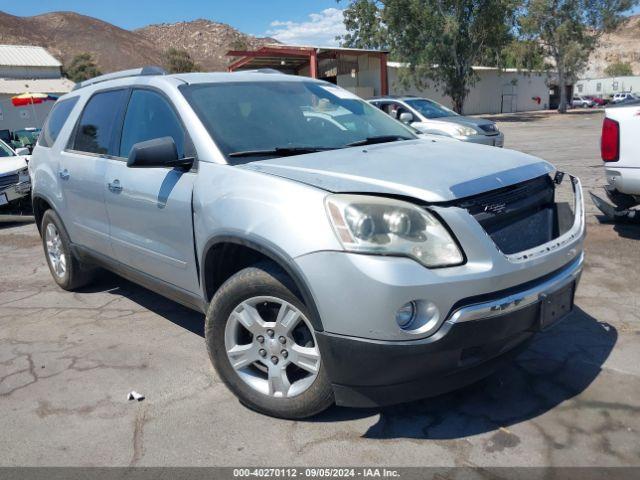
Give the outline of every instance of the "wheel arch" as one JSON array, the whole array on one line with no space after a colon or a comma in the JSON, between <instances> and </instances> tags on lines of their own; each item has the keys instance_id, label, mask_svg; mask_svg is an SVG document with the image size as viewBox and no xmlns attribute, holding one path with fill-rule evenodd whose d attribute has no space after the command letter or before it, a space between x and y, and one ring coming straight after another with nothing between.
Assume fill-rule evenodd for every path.
<instances>
[{"instance_id":1,"label":"wheel arch","mask_svg":"<svg viewBox=\"0 0 640 480\"><path fill-rule=\"evenodd\" d=\"M45 212L50 209L55 211L57 213L56 209L54 207L52 202L44 196L39 194L32 195L32 207L33 209L35 222L38 230L41 234L41 223Z\"/></svg>"},{"instance_id":2,"label":"wheel arch","mask_svg":"<svg viewBox=\"0 0 640 480\"><path fill-rule=\"evenodd\" d=\"M302 300L309 310L311 315L310 321L316 331L323 331L322 323L315 300L300 269L288 255L277 246L261 238L243 236L235 234L226 234L216 236L208 240L203 250L200 273L202 287L206 302L209 303L218 289L228 278L242 269L264 260L271 262L281 269L291 280ZM225 265L220 272L216 272L221 265ZM239 258L232 258L234 253Z\"/></svg>"}]
</instances>

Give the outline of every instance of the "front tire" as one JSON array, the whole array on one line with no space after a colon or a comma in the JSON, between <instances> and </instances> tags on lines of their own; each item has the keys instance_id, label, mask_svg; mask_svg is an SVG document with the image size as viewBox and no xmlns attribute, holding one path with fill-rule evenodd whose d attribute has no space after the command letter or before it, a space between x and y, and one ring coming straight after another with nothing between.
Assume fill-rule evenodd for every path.
<instances>
[{"instance_id":1,"label":"front tire","mask_svg":"<svg viewBox=\"0 0 640 480\"><path fill-rule=\"evenodd\" d=\"M79 261L73 254L71 250L71 243L69 238L58 215L51 209L45 212L42 219L41 226L42 241L48 265L52 276L54 280L62 289L71 291L86 285L91 282L94 276L95 270Z\"/></svg>"},{"instance_id":2,"label":"front tire","mask_svg":"<svg viewBox=\"0 0 640 480\"><path fill-rule=\"evenodd\" d=\"M210 358L221 379L243 404L257 411L271 416L289 419L300 419L318 414L333 404L333 392L322 362L313 327L309 321L310 314L307 308L293 292L289 278L276 267L266 262L240 271L227 280L214 295L208 310L205 327L205 338Z\"/></svg>"}]
</instances>

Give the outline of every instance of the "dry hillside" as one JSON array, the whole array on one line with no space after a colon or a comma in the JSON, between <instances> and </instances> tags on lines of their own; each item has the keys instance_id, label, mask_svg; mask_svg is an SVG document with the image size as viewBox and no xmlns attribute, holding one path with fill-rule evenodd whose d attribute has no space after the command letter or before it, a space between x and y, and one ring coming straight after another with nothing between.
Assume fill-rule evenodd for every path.
<instances>
[{"instance_id":1,"label":"dry hillside","mask_svg":"<svg viewBox=\"0 0 640 480\"><path fill-rule=\"evenodd\" d=\"M151 25L135 31L129 31L100 20L70 12L57 12L29 17L19 17L0 12L0 44L40 45L44 47L64 63L68 63L76 54L90 52L104 73L147 65L161 65L164 51L171 47L186 49L204 70L224 70L228 62L225 53L232 48L256 47L268 43L274 43L274 39L260 39L242 33L227 25L207 20L200 20L171 24Z\"/></svg>"},{"instance_id":2,"label":"dry hillside","mask_svg":"<svg viewBox=\"0 0 640 480\"><path fill-rule=\"evenodd\" d=\"M69 61L74 55L85 52L91 52L103 72L118 70L144 65L161 63L161 54L152 42L141 36L97 19L70 12L58 12L29 17L17 17L0 12L0 44L22 44L43 46L64 63Z\"/></svg>"},{"instance_id":3,"label":"dry hillside","mask_svg":"<svg viewBox=\"0 0 640 480\"><path fill-rule=\"evenodd\" d=\"M586 71L582 76L594 78L604 76L604 71L607 65L620 61L631 63L635 75L640 75L640 15L636 15L631 17L619 27L616 31L602 36L599 46L591 55Z\"/></svg>"},{"instance_id":4,"label":"dry hillside","mask_svg":"<svg viewBox=\"0 0 640 480\"><path fill-rule=\"evenodd\" d=\"M212 71L224 70L229 61L225 54L228 50L235 49L256 48L264 44L277 42L273 39L267 38L258 38L242 33L228 25L208 20L200 19L194 21L152 25L133 31L158 45L162 45L165 49L170 47L187 50L195 61L205 70Z\"/></svg>"}]
</instances>

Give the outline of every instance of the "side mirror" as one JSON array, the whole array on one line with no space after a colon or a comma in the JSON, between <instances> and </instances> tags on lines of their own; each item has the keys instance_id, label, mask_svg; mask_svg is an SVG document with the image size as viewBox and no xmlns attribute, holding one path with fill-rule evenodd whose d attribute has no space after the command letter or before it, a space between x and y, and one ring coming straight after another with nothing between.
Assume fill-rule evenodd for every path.
<instances>
[{"instance_id":1,"label":"side mirror","mask_svg":"<svg viewBox=\"0 0 640 480\"><path fill-rule=\"evenodd\" d=\"M178 168L186 170L191 168L195 158L179 158L176 146L172 137L163 137L134 144L129 154L127 162L127 166L133 168Z\"/></svg>"},{"instance_id":2,"label":"side mirror","mask_svg":"<svg viewBox=\"0 0 640 480\"><path fill-rule=\"evenodd\" d=\"M15 151L16 155L21 156L27 156L31 154L30 149L26 147L19 147L21 148L16 148Z\"/></svg>"},{"instance_id":3,"label":"side mirror","mask_svg":"<svg viewBox=\"0 0 640 480\"><path fill-rule=\"evenodd\" d=\"M414 119L413 115L409 112L404 112L400 114L399 120L403 123L408 124L412 123Z\"/></svg>"}]
</instances>

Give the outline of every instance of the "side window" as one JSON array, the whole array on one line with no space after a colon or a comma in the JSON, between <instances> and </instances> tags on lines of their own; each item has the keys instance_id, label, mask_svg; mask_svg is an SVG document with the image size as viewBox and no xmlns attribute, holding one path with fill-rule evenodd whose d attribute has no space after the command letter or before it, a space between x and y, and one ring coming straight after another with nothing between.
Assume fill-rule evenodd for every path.
<instances>
[{"instance_id":1,"label":"side window","mask_svg":"<svg viewBox=\"0 0 640 480\"><path fill-rule=\"evenodd\" d=\"M391 116L395 118L397 107L392 103L383 103L380 108L386 113Z\"/></svg>"},{"instance_id":2,"label":"side window","mask_svg":"<svg viewBox=\"0 0 640 480\"><path fill-rule=\"evenodd\" d=\"M128 157L131 149L136 143L163 137L172 137L176 145L179 158L184 158L185 132L173 109L162 95L149 90L134 90L131 96L125 117L121 139L119 153L120 157Z\"/></svg>"},{"instance_id":3,"label":"side window","mask_svg":"<svg viewBox=\"0 0 640 480\"><path fill-rule=\"evenodd\" d=\"M399 119L402 113L410 113L409 110L402 105L398 103L394 102L390 102L385 104L382 109L388 114L395 119Z\"/></svg>"},{"instance_id":4,"label":"side window","mask_svg":"<svg viewBox=\"0 0 640 480\"><path fill-rule=\"evenodd\" d=\"M73 108L78 101L78 97L75 97L56 103L49 114L42 131L38 139L38 145L45 147L51 147L55 142L59 134L70 114Z\"/></svg>"},{"instance_id":5,"label":"side window","mask_svg":"<svg viewBox=\"0 0 640 480\"><path fill-rule=\"evenodd\" d=\"M115 155L113 144L113 136L116 131L123 104L126 98L127 90L113 90L95 94L90 99L84 109L77 127L76 134L71 149L89 153Z\"/></svg>"}]
</instances>

